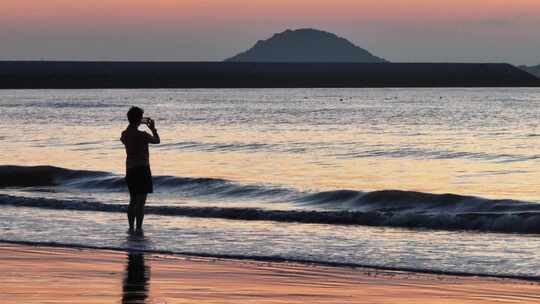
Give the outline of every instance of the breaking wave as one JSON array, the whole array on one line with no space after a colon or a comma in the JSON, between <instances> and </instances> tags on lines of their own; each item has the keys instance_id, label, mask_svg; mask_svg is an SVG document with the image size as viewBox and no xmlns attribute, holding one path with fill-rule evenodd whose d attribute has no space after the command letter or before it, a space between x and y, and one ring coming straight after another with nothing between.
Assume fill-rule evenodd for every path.
<instances>
[{"instance_id":1,"label":"breaking wave","mask_svg":"<svg viewBox=\"0 0 540 304\"><path fill-rule=\"evenodd\" d=\"M291 189L259 185L250 185L235 183L224 179L165 176L155 176L156 191L173 193L177 192L194 196L224 196L232 198L244 198L248 197L267 198L290 203L290 210L275 210L263 208L246 208L163 206L146 206L147 214L251 221L256 220L324 224L440 229L445 230L470 230L515 233L540 233L540 203L511 200L497 200L453 194L439 194L392 190L367 192L352 190L341 190L318 192L302 192ZM104 191L126 191L123 177L107 172L73 170L47 166L30 167L12 166L0 166L0 187L71 187L81 189L100 189ZM0 195L0 205L7 206L86 211L113 212L126 212L126 205L93 201L34 198L9 195Z\"/></svg>"}]
</instances>

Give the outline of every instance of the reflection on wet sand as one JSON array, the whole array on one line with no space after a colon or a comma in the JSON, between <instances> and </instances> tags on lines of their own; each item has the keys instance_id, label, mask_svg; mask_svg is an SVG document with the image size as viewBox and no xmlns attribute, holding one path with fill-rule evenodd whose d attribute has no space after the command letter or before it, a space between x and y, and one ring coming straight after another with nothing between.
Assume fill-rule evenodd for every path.
<instances>
[{"instance_id":1,"label":"reflection on wet sand","mask_svg":"<svg viewBox=\"0 0 540 304\"><path fill-rule=\"evenodd\" d=\"M148 297L150 274L150 266L145 264L145 257L143 252L128 252L128 258L124 276L123 287L122 303L126 304L127 303L133 304L138 303L145 303Z\"/></svg>"}]
</instances>

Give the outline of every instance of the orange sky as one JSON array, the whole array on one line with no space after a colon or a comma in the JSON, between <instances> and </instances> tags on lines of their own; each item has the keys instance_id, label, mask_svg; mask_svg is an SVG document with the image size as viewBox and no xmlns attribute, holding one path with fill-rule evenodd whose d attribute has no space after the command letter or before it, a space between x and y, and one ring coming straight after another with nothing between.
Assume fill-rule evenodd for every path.
<instances>
[{"instance_id":1,"label":"orange sky","mask_svg":"<svg viewBox=\"0 0 540 304\"><path fill-rule=\"evenodd\" d=\"M450 1L440 0L336 0L332 1L324 0L257 0L253 1L237 0L108 0L83 1L63 0L2 0L0 15L3 21L29 20L42 21L46 20L55 21L61 20L77 22L90 21L96 18L105 21L114 22L116 18L124 19L135 18L158 21L162 19L179 18L193 19L201 17L216 18L205 22L218 22L224 20L253 20L270 17L280 19L298 18L302 20L352 20L360 18L364 20L377 21L390 20L394 21L437 20L443 21L454 20L476 20L498 18L516 18L530 15L538 17L540 10L540 0L454 0Z\"/></svg>"},{"instance_id":2,"label":"orange sky","mask_svg":"<svg viewBox=\"0 0 540 304\"><path fill-rule=\"evenodd\" d=\"M460 48L465 48L470 40L477 52L488 51L494 47L494 40L499 40L503 49L508 49L502 43L523 45L528 43L539 54L540 36L536 30L540 24L540 0L320 0L128 0L96 0L92 1L56 0L2 0L0 7L0 38L20 45L21 50L33 44L22 37L39 40L37 36L49 35L60 43L69 44L75 49L73 38L80 44L103 35L113 40L111 36L124 37L134 36L127 44L136 44L135 36L142 35L162 36L201 44L199 52L192 45L180 56L177 50L169 59L190 60L190 54L196 54L194 60L205 59L214 60L250 46L258 39L264 39L287 28L312 27L328 30L349 39L363 47L369 48L388 58L392 60L409 61L406 55L390 50L404 43L400 39L418 44L425 38L424 45L439 43L440 35L449 35L451 40L457 38ZM220 45L209 51L210 43L195 42L196 38L213 39L217 42L228 41L228 46ZM533 52L518 51L527 55L522 61L535 61ZM123 51L115 45L111 50L115 58ZM0 57L9 57L5 50L0 49ZM17 47L12 45L9 52L16 53ZM440 60L451 58L452 54L445 54ZM490 58L503 58L503 52ZM410 60L418 60L414 54L410 54ZM99 56L107 56L106 51L102 50ZM483 37L487 40L484 44L478 42ZM168 53L164 50L159 52L161 56ZM63 57L69 53L61 52ZM511 59L519 62L519 58Z\"/></svg>"}]
</instances>

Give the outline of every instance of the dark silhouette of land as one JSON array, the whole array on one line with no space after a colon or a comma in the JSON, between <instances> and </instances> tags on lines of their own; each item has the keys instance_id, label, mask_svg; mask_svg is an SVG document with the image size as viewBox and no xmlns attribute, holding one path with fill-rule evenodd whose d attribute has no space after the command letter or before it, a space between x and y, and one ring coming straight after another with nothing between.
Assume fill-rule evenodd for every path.
<instances>
[{"instance_id":1,"label":"dark silhouette of land","mask_svg":"<svg viewBox=\"0 0 540 304\"><path fill-rule=\"evenodd\" d=\"M540 70L540 66L527 69L520 69L508 64L422 63L390 63L353 44L349 41L331 33L313 29L287 30L274 35L267 40L257 42L254 47L222 62L80 62L58 61L0 61L0 89L65 88L265 88L320 87L517 87L540 86L540 79L530 74Z\"/></svg>"},{"instance_id":2,"label":"dark silhouette of land","mask_svg":"<svg viewBox=\"0 0 540 304\"><path fill-rule=\"evenodd\" d=\"M540 78L540 65L535 65L537 66L520 66L520 68L539 78Z\"/></svg>"},{"instance_id":3,"label":"dark silhouette of land","mask_svg":"<svg viewBox=\"0 0 540 304\"><path fill-rule=\"evenodd\" d=\"M48 61L0 61L0 89L82 88L250 88L333 87L513 87L540 86L540 79L524 71L509 64L424 63L261 63L239 62L70 62Z\"/></svg>"},{"instance_id":4,"label":"dark silhouette of land","mask_svg":"<svg viewBox=\"0 0 540 304\"><path fill-rule=\"evenodd\" d=\"M349 41L334 34L327 32L314 29L300 29L296 30L287 30L281 33L274 34L272 37L266 40L260 40L250 49L237 55L225 60L231 62L340 62L377 63L386 62L386 60L375 56L369 52L355 45Z\"/></svg>"}]
</instances>

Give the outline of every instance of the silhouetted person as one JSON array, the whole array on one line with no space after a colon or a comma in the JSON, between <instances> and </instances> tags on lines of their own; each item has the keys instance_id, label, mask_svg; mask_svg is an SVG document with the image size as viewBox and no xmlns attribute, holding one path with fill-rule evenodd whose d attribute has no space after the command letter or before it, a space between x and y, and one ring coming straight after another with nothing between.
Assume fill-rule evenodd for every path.
<instances>
[{"instance_id":1,"label":"silhouetted person","mask_svg":"<svg viewBox=\"0 0 540 304\"><path fill-rule=\"evenodd\" d=\"M150 268L145 265L145 258L143 253L137 253L129 252L128 257L123 284L122 304L140 304L145 303L148 296L148 288L150 277Z\"/></svg>"},{"instance_id":2,"label":"silhouetted person","mask_svg":"<svg viewBox=\"0 0 540 304\"><path fill-rule=\"evenodd\" d=\"M134 232L134 223L136 218L136 227L138 232L141 232L144 218L144 210L147 194L153 192L153 186L152 177L149 160L149 144L160 144L160 138L153 120L149 118L143 118L144 111L140 108L136 107L131 107L127 114L129 124L125 131L122 131L121 140L125 147L127 156L126 159L126 182L128 186L130 195L130 201L128 209L128 219L130 232ZM142 123L146 124L151 131L152 135L146 132L137 129Z\"/></svg>"}]
</instances>

